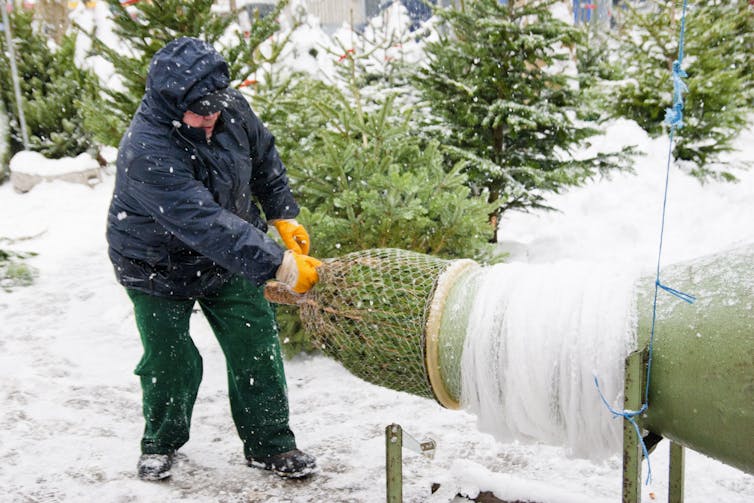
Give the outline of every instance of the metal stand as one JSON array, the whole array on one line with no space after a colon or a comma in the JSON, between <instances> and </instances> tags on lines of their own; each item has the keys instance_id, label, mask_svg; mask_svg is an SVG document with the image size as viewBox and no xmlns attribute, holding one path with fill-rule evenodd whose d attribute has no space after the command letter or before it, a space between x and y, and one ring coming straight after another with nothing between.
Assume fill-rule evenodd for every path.
<instances>
[{"instance_id":1,"label":"metal stand","mask_svg":"<svg viewBox=\"0 0 754 503\"><path fill-rule=\"evenodd\" d=\"M634 427L627 421L623 422L623 474L622 503L641 503L642 451ZM647 353L644 351L631 353L626 360L625 367L624 402L624 410L636 410L640 408L642 403L642 394L645 387L645 374ZM670 441L668 503L684 503L684 446Z\"/></svg>"},{"instance_id":2,"label":"metal stand","mask_svg":"<svg viewBox=\"0 0 754 503\"><path fill-rule=\"evenodd\" d=\"M23 105L23 100L20 87L20 83L16 61L13 38L11 32L10 20L7 11L7 5L5 0L0 0L0 8L6 39L6 50L9 56L10 65L17 111L24 149L28 150L29 146L29 141Z\"/></svg>"},{"instance_id":3,"label":"metal stand","mask_svg":"<svg viewBox=\"0 0 754 503\"><path fill-rule=\"evenodd\" d=\"M402 484L403 480L402 465L402 449L404 446L409 449L430 458L434 456L436 444L433 440L429 439L422 442L419 442L410 435L404 432L400 425L396 424L391 424L386 427L386 487L387 503L402 503Z\"/></svg>"},{"instance_id":4,"label":"metal stand","mask_svg":"<svg viewBox=\"0 0 754 503\"><path fill-rule=\"evenodd\" d=\"M386 485L387 503L402 503L402 428L396 424L391 424L386 429Z\"/></svg>"},{"instance_id":5,"label":"metal stand","mask_svg":"<svg viewBox=\"0 0 754 503\"><path fill-rule=\"evenodd\" d=\"M683 503L684 499L684 464L685 452L683 446L672 441L670 444L669 471L668 503Z\"/></svg>"},{"instance_id":6,"label":"metal stand","mask_svg":"<svg viewBox=\"0 0 754 503\"><path fill-rule=\"evenodd\" d=\"M641 499L640 485L641 481L641 473L642 451L634 428L628 421L623 420L623 470L622 503L640 503ZM624 410L636 410L641 407L645 364L645 352L634 352L627 357L625 365L624 394Z\"/></svg>"}]
</instances>

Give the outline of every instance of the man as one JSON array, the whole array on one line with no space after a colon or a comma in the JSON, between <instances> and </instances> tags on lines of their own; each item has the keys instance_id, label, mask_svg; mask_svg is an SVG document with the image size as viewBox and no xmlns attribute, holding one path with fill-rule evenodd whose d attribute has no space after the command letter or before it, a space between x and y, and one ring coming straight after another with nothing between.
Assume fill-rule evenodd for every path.
<instances>
[{"instance_id":1,"label":"man","mask_svg":"<svg viewBox=\"0 0 754 503\"><path fill-rule=\"evenodd\" d=\"M231 412L249 465L295 479L315 472L315 458L298 450L288 423L287 391L274 314L262 291L262 284L274 277L303 294L316 283L318 260L308 256L309 236L294 219L299 212L272 137L239 92L230 88L227 63L210 45L198 39L182 38L172 41L155 54L150 64L145 95L119 147L115 188L108 216L107 236L110 256L118 279L131 298L144 352L135 372L141 379L145 424L137 475L146 481L169 477L174 453L188 440L192 410L202 376L202 360L189 335L189 321L194 303L199 303L226 357ZM267 226L258 208L275 225L289 250L285 250L266 235Z\"/></svg>"}]
</instances>

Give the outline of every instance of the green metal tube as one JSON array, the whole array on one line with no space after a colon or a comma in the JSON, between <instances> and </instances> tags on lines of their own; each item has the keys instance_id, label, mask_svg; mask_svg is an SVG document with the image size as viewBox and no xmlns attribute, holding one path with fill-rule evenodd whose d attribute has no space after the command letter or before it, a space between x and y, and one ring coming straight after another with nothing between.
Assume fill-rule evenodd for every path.
<instances>
[{"instance_id":1,"label":"green metal tube","mask_svg":"<svg viewBox=\"0 0 754 503\"><path fill-rule=\"evenodd\" d=\"M661 273L662 283L696 296L698 300L692 305L663 291L658 293L658 305L649 393L649 409L638 421L642 427L749 473L754 473L754 245L664 268ZM447 396L439 403L455 409L460 399L460 358L463 348L471 301L474 297L479 270L471 269L448 286L447 302L443 303L438 342L440 384L432 382L436 397ZM640 279L637 283L638 351L647 353L650 336L655 277ZM647 368L643 365L639 374L645 374ZM438 387L442 388L443 394L436 393ZM644 387L639 398L644 399Z\"/></svg>"},{"instance_id":2,"label":"green metal tube","mask_svg":"<svg viewBox=\"0 0 754 503\"><path fill-rule=\"evenodd\" d=\"M754 245L672 266L661 271L661 283L698 297L694 304L689 304L663 291L659 292L647 411L639 420L641 426L685 446L749 473L754 473ZM640 280L637 301L639 315L637 333L640 351L649 347L655 278Z\"/></svg>"}]
</instances>

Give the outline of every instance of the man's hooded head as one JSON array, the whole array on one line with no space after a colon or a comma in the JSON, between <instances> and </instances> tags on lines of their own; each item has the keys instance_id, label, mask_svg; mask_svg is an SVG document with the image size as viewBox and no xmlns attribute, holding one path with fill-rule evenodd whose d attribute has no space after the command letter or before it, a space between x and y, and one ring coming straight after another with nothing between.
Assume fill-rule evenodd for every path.
<instances>
[{"instance_id":1,"label":"man's hooded head","mask_svg":"<svg viewBox=\"0 0 754 503\"><path fill-rule=\"evenodd\" d=\"M142 105L142 112L159 121L168 123L180 119L190 106L205 111L209 109L216 111L228 101L226 91L230 82L228 66L224 58L208 43L196 38L182 37L168 43L154 55L150 63L145 94Z\"/></svg>"}]
</instances>

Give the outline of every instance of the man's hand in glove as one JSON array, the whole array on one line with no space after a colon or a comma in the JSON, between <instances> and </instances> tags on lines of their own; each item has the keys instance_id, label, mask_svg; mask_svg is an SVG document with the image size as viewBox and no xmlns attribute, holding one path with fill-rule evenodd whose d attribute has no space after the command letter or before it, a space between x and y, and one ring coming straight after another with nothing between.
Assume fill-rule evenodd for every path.
<instances>
[{"instance_id":1,"label":"man's hand in glove","mask_svg":"<svg viewBox=\"0 0 754 503\"><path fill-rule=\"evenodd\" d=\"M270 222L275 226L285 245L289 249L300 254L307 255L310 248L310 238L305 228L294 219L278 219Z\"/></svg>"},{"instance_id":2,"label":"man's hand in glove","mask_svg":"<svg viewBox=\"0 0 754 503\"><path fill-rule=\"evenodd\" d=\"M312 257L289 250L285 253L281 264L276 273L276 279L290 286L295 292L303 294L307 292L319 280L316 268L322 264L322 262Z\"/></svg>"}]
</instances>

